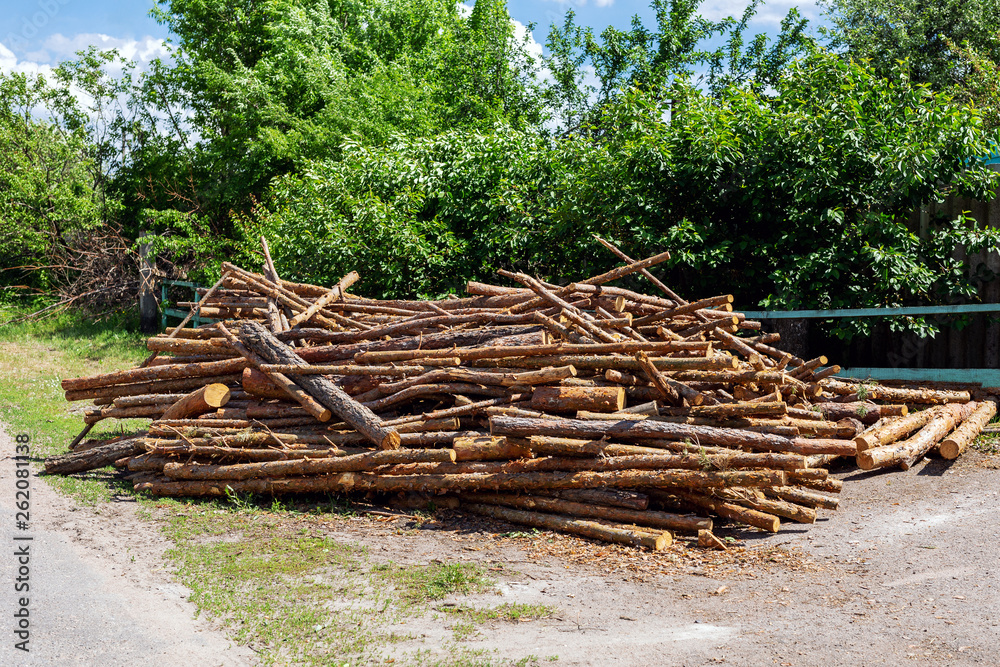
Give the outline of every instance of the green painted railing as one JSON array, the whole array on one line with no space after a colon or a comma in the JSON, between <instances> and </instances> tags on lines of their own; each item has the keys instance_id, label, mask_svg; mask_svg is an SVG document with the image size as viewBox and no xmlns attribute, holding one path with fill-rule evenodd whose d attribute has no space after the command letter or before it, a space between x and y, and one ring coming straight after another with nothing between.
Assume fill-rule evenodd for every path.
<instances>
[{"instance_id":1,"label":"green painted railing","mask_svg":"<svg viewBox=\"0 0 1000 667\"><path fill-rule=\"evenodd\" d=\"M967 304L939 306L842 309L783 311L741 311L749 319L758 320L875 317L941 315L952 315L1000 312L1000 303ZM857 367L842 369L838 376L862 379L955 382L979 383L986 387L1000 387L1000 369L983 368L961 369L919 368L878 368Z\"/></svg>"},{"instance_id":2,"label":"green painted railing","mask_svg":"<svg viewBox=\"0 0 1000 667\"><path fill-rule=\"evenodd\" d=\"M167 293L168 286L172 286L185 287L191 289L194 295L193 301L201 301L197 291L202 286L192 282L175 280L163 280L161 283L161 304L168 304ZM189 310L183 309L163 307L161 317L161 328L166 330L167 326L168 317L174 317L183 320L188 314ZM191 320L191 322L195 328L204 323L211 323L216 321L214 319L201 317L196 313Z\"/></svg>"},{"instance_id":3,"label":"green painted railing","mask_svg":"<svg viewBox=\"0 0 1000 667\"><path fill-rule=\"evenodd\" d=\"M942 306L842 309L782 311L742 311L748 319L760 320L787 319L802 319L874 317L910 316L933 315L953 315L958 314L1000 312L1000 303L988 304L966 304Z\"/></svg>"}]
</instances>

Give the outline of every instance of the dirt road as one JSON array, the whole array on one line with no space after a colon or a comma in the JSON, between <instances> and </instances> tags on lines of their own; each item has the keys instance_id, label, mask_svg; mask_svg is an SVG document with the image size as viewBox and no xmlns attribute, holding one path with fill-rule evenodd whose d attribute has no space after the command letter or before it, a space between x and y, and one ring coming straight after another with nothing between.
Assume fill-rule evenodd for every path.
<instances>
[{"instance_id":1,"label":"dirt road","mask_svg":"<svg viewBox=\"0 0 1000 667\"><path fill-rule=\"evenodd\" d=\"M108 666L154 664L160 667L249 665L254 657L250 650L235 645L205 621L194 619L195 607L186 601L187 591L176 583L164 568L163 552L169 546L154 524L138 519L134 502L111 503L94 508L82 507L53 490L45 481L32 476L30 492L30 519L27 530L16 529L14 445L8 435L0 430L0 550L0 581L3 621L0 625L0 665ZM29 653L15 649L14 618L20 597L27 597L30 623ZM28 592L15 592L20 566L15 552L28 546ZM33 538L14 541L16 536Z\"/></svg>"},{"instance_id":2,"label":"dirt road","mask_svg":"<svg viewBox=\"0 0 1000 667\"><path fill-rule=\"evenodd\" d=\"M994 665L1000 663L1000 547L1000 472L983 464L997 461L972 451L950 467L937 459L905 473L861 473L845 467L835 474L846 482L839 512L822 512L823 519L810 527L788 523L780 534L717 531L743 541L757 557L702 562L631 552L631 569L593 555L602 548L570 538L504 538L475 524L444 521L417 525L358 517L326 523L329 536L367 546L374 562L425 563L435 560L478 562L497 574L499 594L445 599L436 608L454 604L491 607L507 602L548 605L556 610L552 617L525 623L487 622L458 639L452 616L430 613L392 629L411 638L390 647L397 664L409 664L418 650L424 665L455 658L457 644L498 665L529 658L527 664L590 665L738 665L825 666L844 665ZM6 556L0 559L0 581L5 619L0 664L121 665L142 661L163 665L230 665L250 663L255 656L194 616L183 589L163 570L165 542L153 524L136 518L134 503L122 502L82 509L33 478L31 536L31 655L13 651L14 561L13 461L0 460L0 536ZM10 440L1 440L2 452L12 452Z\"/></svg>"}]
</instances>

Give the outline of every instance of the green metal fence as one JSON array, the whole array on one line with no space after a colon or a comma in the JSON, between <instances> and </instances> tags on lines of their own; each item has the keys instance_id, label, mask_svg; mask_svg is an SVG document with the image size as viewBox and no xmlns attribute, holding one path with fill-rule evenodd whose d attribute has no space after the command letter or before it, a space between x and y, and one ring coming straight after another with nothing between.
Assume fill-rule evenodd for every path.
<instances>
[{"instance_id":1,"label":"green metal fence","mask_svg":"<svg viewBox=\"0 0 1000 667\"><path fill-rule=\"evenodd\" d=\"M1000 303L968 304L941 306L812 310L786 311L742 311L748 319L761 320L794 319L831 319L840 318L945 315L1000 312ZM986 368L955 369L933 368L876 368L857 367L842 369L840 376L884 380L930 381L980 383L985 387L1000 387L1000 369Z\"/></svg>"},{"instance_id":2,"label":"green metal fence","mask_svg":"<svg viewBox=\"0 0 1000 667\"><path fill-rule=\"evenodd\" d=\"M201 301L197 291L202 286L192 282L175 280L163 280L161 283L161 329L167 329L168 317L174 317L182 320L188 315L189 309L170 308L165 305L169 303L168 296L168 287L173 286L187 288L191 290L193 294L193 301ZM191 321L193 326L197 327L204 323L211 323L217 321L213 319L201 317L196 313Z\"/></svg>"}]
</instances>

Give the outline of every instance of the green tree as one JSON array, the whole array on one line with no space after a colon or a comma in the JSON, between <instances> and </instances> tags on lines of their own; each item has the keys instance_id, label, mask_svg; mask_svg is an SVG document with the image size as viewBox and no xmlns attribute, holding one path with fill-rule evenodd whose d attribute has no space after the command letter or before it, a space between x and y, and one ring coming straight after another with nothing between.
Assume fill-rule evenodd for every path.
<instances>
[{"instance_id":1,"label":"green tree","mask_svg":"<svg viewBox=\"0 0 1000 667\"><path fill-rule=\"evenodd\" d=\"M1000 35L996 19L1000 14L1000 0L820 0L833 26L827 33L831 46L856 59L869 59L879 74L886 76L898 70L897 62L906 61L905 72L913 82L931 84L935 89L944 90L963 78L968 68L960 52L951 45L968 46L996 63L1000 57Z\"/></svg>"}]
</instances>

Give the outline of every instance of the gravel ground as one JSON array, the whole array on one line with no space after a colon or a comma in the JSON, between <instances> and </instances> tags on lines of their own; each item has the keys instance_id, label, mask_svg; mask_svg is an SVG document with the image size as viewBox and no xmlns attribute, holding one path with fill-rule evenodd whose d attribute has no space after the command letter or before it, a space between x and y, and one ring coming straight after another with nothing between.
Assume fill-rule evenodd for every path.
<instances>
[{"instance_id":1,"label":"gravel ground","mask_svg":"<svg viewBox=\"0 0 1000 667\"><path fill-rule=\"evenodd\" d=\"M1000 644L1000 552L995 543L1000 528L998 458L971 452L952 465L933 459L907 472L862 473L846 466L834 471L845 483L839 512L823 512L815 526L787 523L778 535L719 529L742 545L725 554L696 550L679 543L663 554L649 554L546 533L532 537L501 534L519 528L444 514L441 520L424 523L375 517L329 520L325 530L335 538L368 545L373 560L423 564L435 559L480 562L498 580L497 593L444 600L434 606L441 611L452 605L495 606L506 602L547 605L556 609L553 617L521 623L488 622L458 642L450 615L429 613L394 628L415 638L390 647L401 658L423 650L425 665L455 655L455 647L483 651L497 662L535 656L539 663L566 665L909 665L994 665ZM10 629L0 649L0 664L121 665L154 660L159 665L252 665L254 654L195 616L185 592L163 568L163 552L168 546L153 523L138 519L133 502L114 502L94 508L80 507L33 478L31 528L31 654L16 651ZM0 437L0 534L7 556L0 559L0 581L6 618L15 608L14 512L13 443Z\"/></svg>"}]
</instances>

